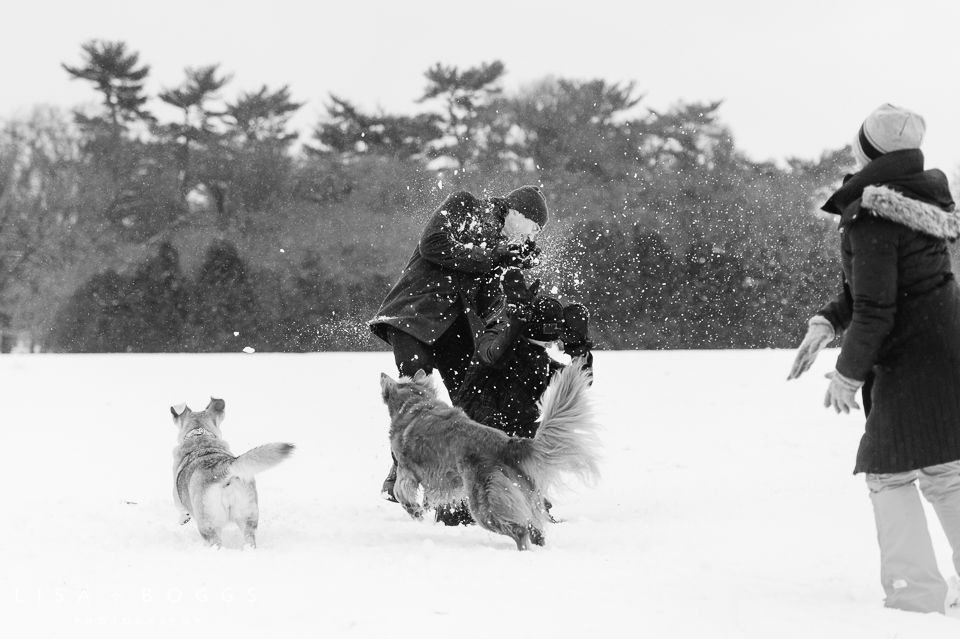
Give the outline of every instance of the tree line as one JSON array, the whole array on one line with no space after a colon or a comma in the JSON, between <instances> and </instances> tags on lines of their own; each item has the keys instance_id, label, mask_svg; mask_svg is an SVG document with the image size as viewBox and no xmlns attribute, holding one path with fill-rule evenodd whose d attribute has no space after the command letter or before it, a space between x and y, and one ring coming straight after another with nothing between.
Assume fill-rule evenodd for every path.
<instances>
[{"instance_id":1,"label":"tree line","mask_svg":"<svg viewBox=\"0 0 960 639\"><path fill-rule=\"evenodd\" d=\"M482 196L501 194L523 184L541 184L553 218L541 237L542 263L532 274L559 297L588 305L595 341L600 348L743 348L795 346L806 320L839 286L835 223L815 208L848 167L848 149L829 150L816 160L787 159L782 165L752 161L739 151L717 113L721 103L679 103L664 111L646 108L635 84L548 77L508 95L501 89L507 68L499 60L464 69L438 64L428 69L417 115L365 111L343 96L329 95L321 118L306 135L291 130L290 117L302 107L287 86L241 91L232 100L221 97L232 78L217 65L187 68L182 83L149 96L144 89L150 69L124 42L91 41L82 46L79 64L64 63L65 81L88 82L99 106L64 113L39 107L29 116L4 122L0 136L0 320L16 328L30 328L45 350L75 352L282 351L382 349L364 326L405 264L429 213L451 190L466 189ZM150 111L157 100L178 116L163 122Z\"/></svg>"}]
</instances>

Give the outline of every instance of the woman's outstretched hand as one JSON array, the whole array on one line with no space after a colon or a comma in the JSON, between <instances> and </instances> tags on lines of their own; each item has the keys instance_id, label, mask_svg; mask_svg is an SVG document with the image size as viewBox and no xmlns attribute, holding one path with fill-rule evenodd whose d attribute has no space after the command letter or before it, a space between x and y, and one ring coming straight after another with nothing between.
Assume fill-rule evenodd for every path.
<instances>
[{"instance_id":1,"label":"woman's outstretched hand","mask_svg":"<svg viewBox=\"0 0 960 639\"><path fill-rule=\"evenodd\" d=\"M836 336L832 324L825 317L818 315L809 320L807 333L799 348L787 381L797 378L811 367L820 351Z\"/></svg>"},{"instance_id":2,"label":"woman's outstretched hand","mask_svg":"<svg viewBox=\"0 0 960 639\"><path fill-rule=\"evenodd\" d=\"M860 381L854 380L846 377L835 370L824 375L831 380L824 401L824 405L827 409L832 406L839 415L840 412L849 413L851 409L859 410L860 406L856 402L854 398L855 393L865 383Z\"/></svg>"}]
</instances>

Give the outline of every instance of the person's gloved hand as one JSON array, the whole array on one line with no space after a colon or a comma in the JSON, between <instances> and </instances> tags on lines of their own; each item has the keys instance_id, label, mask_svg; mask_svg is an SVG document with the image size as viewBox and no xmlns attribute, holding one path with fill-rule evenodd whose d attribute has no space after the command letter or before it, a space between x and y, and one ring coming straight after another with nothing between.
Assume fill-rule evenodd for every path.
<instances>
[{"instance_id":1,"label":"person's gloved hand","mask_svg":"<svg viewBox=\"0 0 960 639\"><path fill-rule=\"evenodd\" d=\"M564 343L563 351L572 358L579 357L583 357L590 353L593 347L592 343L588 338L582 342L571 344Z\"/></svg>"},{"instance_id":2,"label":"person's gloved hand","mask_svg":"<svg viewBox=\"0 0 960 639\"><path fill-rule=\"evenodd\" d=\"M541 249L531 240L527 240L519 246L519 253L521 257L521 263L520 268L525 269L530 269L540 264L540 259Z\"/></svg>"},{"instance_id":3,"label":"person's gloved hand","mask_svg":"<svg viewBox=\"0 0 960 639\"><path fill-rule=\"evenodd\" d=\"M811 367L820 351L835 337L835 332L829 320L819 314L809 320L808 324L809 328L799 348L787 381L797 378Z\"/></svg>"},{"instance_id":4,"label":"person's gloved hand","mask_svg":"<svg viewBox=\"0 0 960 639\"><path fill-rule=\"evenodd\" d=\"M860 406L856 402L854 398L856 391L862 387L864 382L851 379L842 375L835 370L824 375L831 380L824 401L824 405L827 409L832 406L839 415L840 412L849 413L851 409L859 410Z\"/></svg>"},{"instance_id":5,"label":"person's gloved hand","mask_svg":"<svg viewBox=\"0 0 960 639\"><path fill-rule=\"evenodd\" d=\"M577 303L573 303L564 307L564 320L561 335L562 341L566 344L574 345L589 341L589 313L584 305Z\"/></svg>"},{"instance_id":6,"label":"person's gloved hand","mask_svg":"<svg viewBox=\"0 0 960 639\"><path fill-rule=\"evenodd\" d=\"M532 312L532 302L539 290L541 283L539 279L527 288L523 274L516 270L509 270L504 274L502 283L503 295L506 305L506 311L509 316L527 320Z\"/></svg>"},{"instance_id":7,"label":"person's gloved hand","mask_svg":"<svg viewBox=\"0 0 960 639\"><path fill-rule=\"evenodd\" d=\"M503 243L494 247L492 251L492 256L494 263L498 266L502 266L510 268L523 268L523 263L524 259L521 253L520 246Z\"/></svg>"}]
</instances>

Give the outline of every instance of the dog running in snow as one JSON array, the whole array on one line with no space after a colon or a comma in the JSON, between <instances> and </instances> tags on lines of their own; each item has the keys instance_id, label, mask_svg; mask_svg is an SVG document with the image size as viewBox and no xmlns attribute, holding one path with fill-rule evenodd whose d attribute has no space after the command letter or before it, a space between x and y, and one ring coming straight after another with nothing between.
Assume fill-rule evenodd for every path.
<instances>
[{"instance_id":1,"label":"dog running in snow","mask_svg":"<svg viewBox=\"0 0 960 639\"><path fill-rule=\"evenodd\" d=\"M221 544L220 533L227 523L234 522L244 534L245 546L256 548L256 536L259 514L255 475L280 463L290 455L295 447L287 443L271 443L254 448L238 457L234 457L222 437L220 425L224 417L225 401L212 398L205 411L193 412L184 403L171 408L174 423L179 427L178 444L173 451L174 502L181 515L179 522L182 526L195 518L201 536L211 546L219 548Z\"/></svg>"},{"instance_id":2,"label":"dog running in snow","mask_svg":"<svg viewBox=\"0 0 960 639\"><path fill-rule=\"evenodd\" d=\"M549 516L544 503L544 495L562 486L562 477L566 472L589 484L598 478L600 443L589 400L590 372L583 369L583 359L576 360L554 375L541 400L541 423L534 438L509 437L499 430L474 422L460 409L439 401L432 378L420 370L413 378L401 377L397 382L385 374L381 375L382 396L391 418L390 437L391 449L398 465L394 495L411 517L420 521L426 508L465 500L473 519L485 529L512 537L520 551L544 544L543 527ZM417 503L417 492L422 485L424 504Z\"/></svg>"}]
</instances>

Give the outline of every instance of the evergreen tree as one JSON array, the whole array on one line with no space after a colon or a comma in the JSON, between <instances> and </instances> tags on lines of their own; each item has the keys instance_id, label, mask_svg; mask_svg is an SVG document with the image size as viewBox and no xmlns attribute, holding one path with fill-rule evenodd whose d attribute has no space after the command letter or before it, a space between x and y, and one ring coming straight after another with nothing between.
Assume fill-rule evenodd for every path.
<instances>
[{"instance_id":1,"label":"evergreen tree","mask_svg":"<svg viewBox=\"0 0 960 639\"><path fill-rule=\"evenodd\" d=\"M243 92L236 101L227 103L224 115L230 130L241 145L246 144L267 142L286 145L296 140L297 134L286 131L289 119L303 104L291 101L289 88L285 86L272 93L267 86L263 86L258 92Z\"/></svg>"},{"instance_id":2,"label":"evergreen tree","mask_svg":"<svg viewBox=\"0 0 960 639\"><path fill-rule=\"evenodd\" d=\"M210 103L218 99L218 93L230 80L232 76L219 74L218 64L202 67L185 69L186 79L180 87L164 90L159 95L161 100L181 110L183 121L161 127L160 132L178 145L177 161L179 186L182 197L186 198L187 194L201 184L208 189L215 202L219 225L224 229L226 221L226 186L228 182L229 160L223 143L223 134L216 125L225 112L214 108Z\"/></svg>"},{"instance_id":3,"label":"evergreen tree","mask_svg":"<svg viewBox=\"0 0 960 639\"><path fill-rule=\"evenodd\" d=\"M142 352L177 352L181 350L188 310L188 286L181 272L178 252L168 241L159 245L157 255L139 266L130 281L130 308L140 337L136 350Z\"/></svg>"},{"instance_id":4,"label":"evergreen tree","mask_svg":"<svg viewBox=\"0 0 960 639\"><path fill-rule=\"evenodd\" d=\"M62 65L72 78L90 81L101 95L105 114L92 117L77 113L76 120L90 135L89 145L96 155L106 160L115 180L119 179L123 168L126 164L122 147L122 141L129 125L138 122L153 122L153 117L143 108L148 98L144 94L144 82L151 68L146 65L140 66L138 52L128 52L126 43L92 40L81 46L85 57L83 66Z\"/></svg>"},{"instance_id":5,"label":"evergreen tree","mask_svg":"<svg viewBox=\"0 0 960 639\"><path fill-rule=\"evenodd\" d=\"M402 160L425 157L428 145L443 136L439 126L440 118L435 114L420 114L412 117L384 114L366 114L348 101L331 94L325 118L315 129L314 137L320 144L320 149L311 149L317 154L333 153L345 159L367 154L395 157Z\"/></svg>"},{"instance_id":6,"label":"evergreen tree","mask_svg":"<svg viewBox=\"0 0 960 639\"><path fill-rule=\"evenodd\" d=\"M460 171L467 170L469 164L477 158L483 146L484 131L482 127L483 111L502 90L498 83L506 73L504 64L498 60L491 63L483 63L479 66L460 70L454 66L447 66L437 63L425 73L428 83L424 93L418 101L422 103L431 100L439 100L442 106L441 127L444 139L439 141L435 153L448 154L455 160Z\"/></svg>"},{"instance_id":7,"label":"evergreen tree","mask_svg":"<svg viewBox=\"0 0 960 639\"><path fill-rule=\"evenodd\" d=\"M233 208L249 211L262 211L272 201L282 199L284 190L293 168L292 160L288 152L298 135L287 130L289 118L303 105L292 101L287 86L272 93L265 85L258 92L241 94L236 101L227 103L223 119L225 127L225 138L230 151L230 165L228 190Z\"/></svg>"},{"instance_id":8,"label":"evergreen tree","mask_svg":"<svg viewBox=\"0 0 960 639\"><path fill-rule=\"evenodd\" d=\"M190 321L192 343L190 348L203 352L237 352L246 346L259 347L257 328L257 303L247 266L234 245L226 241L218 240L209 247L192 290Z\"/></svg>"},{"instance_id":9,"label":"evergreen tree","mask_svg":"<svg viewBox=\"0 0 960 639\"><path fill-rule=\"evenodd\" d=\"M100 353L125 352L136 350L138 335L132 330L131 313L127 299L129 284L127 279L111 268L92 277L75 291L57 314L50 338L51 347L61 352L84 353Z\"/></svg>"},{"instance_id":10,"label":"evergreen tree","mask_svg":"<svg viewBox=\"0 0 960 639\"><path fill-rule=\"evenodd\" d=\"M553 172L580 173L607 181L636 172L640 162L639 151L632 129L636 121L626 117L642 98L634 96L635 84L608 84L604 80L576 81L561 79L549 79L526 88L518 97L504 101L502 108L513 112L512 120L522 132L514 146L518 155L530 158L548 179L564 180L566 175L551 176Z\"/></svg>"}]
</instances>

